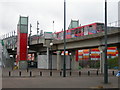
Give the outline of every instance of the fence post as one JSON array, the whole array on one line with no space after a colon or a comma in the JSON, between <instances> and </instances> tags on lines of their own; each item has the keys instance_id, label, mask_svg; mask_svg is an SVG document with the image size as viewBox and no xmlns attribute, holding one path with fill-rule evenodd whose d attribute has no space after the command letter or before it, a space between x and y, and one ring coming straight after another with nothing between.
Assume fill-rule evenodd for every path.
<instances>
[{"instance_id":1,"label":"fence post","mask_svg":"<svg viewBox=\"0 0 120 90\"><path fill-rule=\"evenodd\" d=\"M90 76L90 71L88 71L88 76Z\"/></svg>"},{"instance_id":2,"label":"fence post","mask_svg":"<svg viewBox=\"0 0 120 90\"><path fill-rule=\"evenodd\" d=\"M50 71L50 76L52 76L52 71Z\"/></svg>"},{"instance_id":3,"label":"fence post","mask_svg":"<svg viewBox=\"0 0 120 90\"><path fill-rule=\"evenodd\" d=\"M72 73L70 70L70 75L71 77Z\"/></svg>"},{"instance_id":4,"label":"fence post","mask_svg":"<svg viewBox=\"0 0 120 90\"><path fill-rule=\"evenodd\" d=\"M21 76L21 71L19 71L19 76Z\"/></svg>"},{"instance_id":5,"label":"fence post","mask_svg":"<svg viewBox=\"0 0 120 90\"><path fill-rule=\"evenodd\" d=\"M112 71L112 75L114 76L114 71Z\"/></svg>"},{"instance_id":6,"label":"fence post","mask_svg":"<svg viewBox=\"0 0 120 90\"><path fill-rule=\"evenodd\" d=\"M98 76L99 74L98 69L96 73Z\"/></svg>"},{"instance_id":7,"label":"fence post","mask_svg":"<svg viewBox=\"0 0 120 90\"><path fill-rule=\"evenodd\" d=\"M30 78L32 75L32 71L30 71Z\"/></svg>"},{"instance_id":8,"label":"fence post","mask_svg":"<svg viewBox=\"0 0 120 90\"><path fill-rule=\"evenodd\" d=\"M60 71L60 76L62 76L62 71Z\"/></svg>"},{"instance_id":9,"label":"fence post","mask_svg":"<svg viewBox=\"0 0 120 90\"><path fill-rule=\"evenodd\" d=\"M79 76L81 76L81 71L79 71Z\"/></svg>"},{"instance_id":10,"label":"fence post","mask_svg":"<svg viewBox=\"0 0 120 90\"><path fill-rule=\"evenodd\" d=\"M11 71L9 71L9 76L11 76Z\"/></svg>"},{"instance_id":11,"label":"fence post","mask_svg":"<svg viewBox=\"0 0 120 90\"><path fill-rule=\"evenodd\" d=\"M40 70L40 76L42 76L42 72Z\"/></svg>"}]
</instances>

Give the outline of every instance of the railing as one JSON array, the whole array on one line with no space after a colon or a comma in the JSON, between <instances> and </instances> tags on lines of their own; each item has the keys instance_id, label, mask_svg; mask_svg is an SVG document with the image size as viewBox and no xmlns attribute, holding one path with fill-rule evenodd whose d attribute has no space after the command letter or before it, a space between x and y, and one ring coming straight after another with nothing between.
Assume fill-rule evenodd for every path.
<instances>
[{"instance_id":1,"label":"railing","mask_svg":"<svg viewBox=\"0 0 120 90\"><path fill-rule=\"evenodd\" d=\"M54 76L60 77L58 76L62 76L63 72L62 70L60 71L52 70L54 71L44 70L39 70L35 71L33 70L29 70L28 72L25 70L14 70L16 71L11 71L3 72L2 75L4 77L43 77L41 76L45 77L49 77L47 76L53 77L51 76L55 77ZM75 77L86 76L103 76L103 74L101 74L99 70L91 71L92 70L80 71L81 70L77 71L73 71L67 70L66 72L66 76L70 77L71 76ZM109 71L108 75L109 73L109 76L116 76L117 72L117 70L113 71L115 70L111 71L113 70Z\"/></svg>"}]
</instances>

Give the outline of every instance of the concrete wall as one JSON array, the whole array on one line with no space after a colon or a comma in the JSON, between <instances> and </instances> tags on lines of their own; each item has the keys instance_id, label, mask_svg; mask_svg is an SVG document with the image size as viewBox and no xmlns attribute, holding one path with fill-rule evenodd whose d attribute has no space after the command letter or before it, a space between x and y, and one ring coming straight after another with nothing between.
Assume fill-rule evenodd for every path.
<instances>
[{"instance_id":1,"label":"concrete wall","mask_svg":"<svg viewBox=\"0 0 120 90\"><path fill-rule=\"evenodd\" d=\"M38 68L43 69L49 69L49 67L48 63L49 63L47 59L47 55L38 55L38 61L37 59L38 63L37 62L38 66L37 64Z\"/></svg>"},{"instance_id":2,"label":"concrete wall","mask_svg":"<svg viewBox=\"0 0 120 90\"><path fill-rule=\"evenodd\" d=\"M50 69L50 62L51 61L47 60L47 55L38 55L38 68L41 69ZM52 69L57 69L57 55L52 55ZM66 56L66 69L70 69L70 57L68 56ZM60 66L62 70L63 66L63 56L61 56L61 64L60 65L62 66Z\"/></svg>"},{"instance_id":3,"label":"concrete wall","mask_svg":"<svg viewBox=\"0 0 120 90\"><path fill-rule=\"evenodd\" d=\"M70 69L70 56L66 56L66 69ZM63 66L64 56L61 56L61 69L63 69Z\"/></svg>"}]
</instances>

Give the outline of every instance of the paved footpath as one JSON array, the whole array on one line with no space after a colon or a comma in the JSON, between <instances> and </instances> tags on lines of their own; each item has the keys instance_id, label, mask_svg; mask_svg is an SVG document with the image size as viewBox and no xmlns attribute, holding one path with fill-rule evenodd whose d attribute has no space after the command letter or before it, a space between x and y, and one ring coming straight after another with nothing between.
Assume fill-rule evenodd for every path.
<instances>
[{"instance_id":1,"label":"paved footpath","mask_svg":"<svg viewBox=\"0 0 120 90\"><path fill-rule=\"evenodd\" d=\"M114 76L110 75L109 76L109 82L110 83L106 84L103 83L104 79L102 75L93 75L87 76L89 75L83 75L79 76L77 73L77 75L75 74L72 76L67 75L67 77L63 77L58 75L57 71L53 71L56 72L56 75L51 76L47 75L39 76L40 75L36 76L29 77L29 75L27 76L21 76L23 77L15 76L7 77L9 76L3 76L2 81L2 88L118 88L118 78ZM7 74L9 73L4 70L2 71ZM42 70L47 73L49 71ZM37 71L36 69L32 71ZM25 70L24 73L26 73ZM95 70L90 70L93 71ZM83 71L85 71L84 69ZM18 72L17 70L16 72Z\"/></svg>"},{"instance_id":2,"label":"paved footpath","mask_svg":"<svg viewBox=\"0 0 120 90\"><path fill-rule=\"evenodd\" d=\"M95 88L99 87L108 88L118 88L118 78L114 77L109 77L109 84L104 84L103 81L103 77L93 77L91 76L87 77L83 76L81 77L64 77L66 78L60 77L12 77L8 78L10 77L4 78L2 80L2 87L5 88Z\"/></svg>"}]
</instances>

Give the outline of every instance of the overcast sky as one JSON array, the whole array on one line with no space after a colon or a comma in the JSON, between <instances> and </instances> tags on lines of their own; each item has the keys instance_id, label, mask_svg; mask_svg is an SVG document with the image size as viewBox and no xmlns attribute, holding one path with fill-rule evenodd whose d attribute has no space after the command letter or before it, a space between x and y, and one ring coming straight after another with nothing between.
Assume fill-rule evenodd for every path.
<instances>
[{"instance_id":1,"label":"overcast sky","mask_svg":"<svg viewBox=\"0 0 120 90\"><path fill-rule=\"evenodd\" d=\"M63 27L63 6L64 0L1 0L0 3L0 36L4 34L6 34L13 31L13 30L17 31L17 25L19 18L20 14L22 16L29 16L29 23L31 23L33 27L32 28L33 34L36 34L36 23L38 20L40 24L39 26L40 30L49 31L53 31L53 19L54 21L54 30L57 31L61 31ZM67 26L66 29L69 26L71 19L80 21L80 24L84 25L96 22L104 22L104 0L66 0L67 4L67 23L66 21ZM118 1L120 1L120 0L108 0L108 23L112 22L117 21L118 17Z\"/></svg>"}]
</instances>

